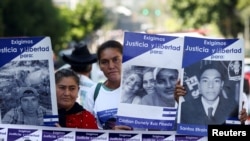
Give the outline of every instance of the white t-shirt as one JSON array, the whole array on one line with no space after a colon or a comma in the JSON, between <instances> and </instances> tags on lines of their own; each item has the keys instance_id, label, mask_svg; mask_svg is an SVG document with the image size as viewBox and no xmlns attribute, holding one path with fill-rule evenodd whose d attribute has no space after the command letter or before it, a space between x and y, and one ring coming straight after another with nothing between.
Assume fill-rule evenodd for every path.
<instances>
[{"instance_id":1,"label":"white t-shirt","mask_svg":"<svg viewBox=\"0 0 250 141\"><path fill-rule=\"evenodd\" d=\"M91 88L86 96L84 104L84 108L89 111L96 117L99 129L104 129L103 127L106 121L112 119L116 118L118 108L119 102L120 104L121 91L121 87L118 88L113 90L109 89L103 85L101 87L99 91L99 93L94 103L94 93L96 86L95 84L92 88L91 86Z\"/></svg>"},{"instance_id":2,"label":"white t-shirt","mask_svg":"<svg viewBox=\"0 0 250 141\"><path fill-rule=\"evenodd\" d=\"M93 81L88 77L84 75L79 75L80 79L80 89L78 93L78 97L76 101L81 105L84 106L84 102L87 94L88 92L91 88L92 87L97 84L96 83L96 82Z\"/></svg>"}]
</instances>

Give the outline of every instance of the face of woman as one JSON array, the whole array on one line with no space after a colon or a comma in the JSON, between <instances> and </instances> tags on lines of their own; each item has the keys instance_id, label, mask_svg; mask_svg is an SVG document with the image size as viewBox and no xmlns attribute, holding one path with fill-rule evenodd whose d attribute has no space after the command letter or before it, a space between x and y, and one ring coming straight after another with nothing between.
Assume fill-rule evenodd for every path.
<instances>
[{"instance_id":1,"label":"face of woman","mask_svg":"<svg viewBox=\"0 0 250 141\"><path fill-rule=\"evenodd\" d=\"M154 94L155 92L155 82L153 74L153 72L151 71L147 72L143 75L143 87L147 94Z\"/></svg>"},{"instance_id":2,"label":"face of woman","mask_svg":"<svg viewBox=\"0 0 250 141\"><path fill-rule=\"evenodd\" d=\"M68 110L72 108L75 103L76 100L78 96L79 87L77 83L76 82L73 77L63 77L56 85L56 90L58 109L62 108L66 110Z\"/></svg>"},{"instance_id":3,"label":"face of woman","mask_svg":"<svg viewBox=\"0 0 250 141\"><path fill-rule=\"evenodd\" d=\"M106 77L107 77L108 81L120 83L121 77L121 70L122 58L122 54L118 51L120 50L112 48L108 48L104 50L103 50L100 55L100 60L99 62L100 68L103 72Z\"/></svg>"},{"instance_id":4,"label":"face of woman","mask_svg":"<svg viewBox=\"0 0 250 141\"><path fill-rule=\"evenodd\" d=\"M141 77L137 74L132 74L130 75L126 78L124 79L126 79L124 85L124 89L127 93L134 94L141 88L142 81Z\"/></svg>"}]
</instances>

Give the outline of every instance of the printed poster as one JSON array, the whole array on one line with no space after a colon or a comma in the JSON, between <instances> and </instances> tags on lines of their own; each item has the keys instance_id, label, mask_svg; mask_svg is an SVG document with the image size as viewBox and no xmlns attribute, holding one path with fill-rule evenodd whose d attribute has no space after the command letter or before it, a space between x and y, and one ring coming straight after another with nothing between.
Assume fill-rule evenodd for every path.
<instances>
[{"instance_id":1,"label":"printed poster","mask_svg":"<svg viewBox=\"0 0 250 141\"><path fill-rule=\"evenodd\" d=\"M184 70L182 78L183 86L185 86L187 93L183 98L180 98L180 102L178 114L178 118L177 133L184 134L188 134L202 136L207 136L207 125L214 124L220 125L223 124L240 124L238 118L238 114L243 105L240 101L243 90L243 86L244 48L242 39L215 39L191 37L185 37L184 42L184 47L183 62L182 66Z\"/></svg>"},{"instance_id":2,"label":"printed poster","mask_svg":"<svg viewBox=\"0 0 250 141\"><path fill-rule=\"evenodd\" d=\"M174 89L181 73L183 46L183 38L175 36L169 36L139 33L125 32L124 39L123 59L122 68L122 81L121 85L122 89L122 94L118 110L118 124L130 126L134 128L153 130L175 130L177 108L177 104L174 98Z\"/></svg>"},{"instance_id":3,"label":"printed poster","mask_svg":"<svg viewBox=\"0 0 250 141\"><path fill-rule=\"evenodd\" d=\"M42 133L42 141L75 141L75 131L59 131L47 130L43 130Z\"/></svg>"},{"instance_id":4,"label":"printed poster","mask_svg":"<svg viewBox=\"0 0 250 141\"><path fill-rule=\"evenodd\" d=\"M4 127L5 128L1 127L0 128L0 141L6 141L7 139L8 128Z\"/></svg>"},{"instance_id":5,"label":"printed poster","mask_svg":"<svg viewBox=\"0 0 250 141\"><path fill-rule=\"evenodd\" d=\"M142 136L142 140L140 141L175 141L175 135L171 134L173 135L169 134L155 134L143 133Z\"/></svg>"},{"instance_id":6,"label":"printed poster","mask_svg":"<svg viewBox=\"0 0 250 141\"><path fill-rule=\"evenodd\" d=\"M87 132L87 131L85 132L81 131L81 132L79 131L75 133L77 134L75 135L76 137L75 136L76 141L91 141L89 140L94 141L108 141L108 133L100 132Z\"/></svg>"},{"instance_id":7,"label":"printed poster","mask_svg":"<svg viewBox=\"0 0 250 141\"><path fill-rule=\"evenodd\" d=\"M9 140L14 141L26 141L30 140L35 141L91 141L145 141L149 141L153 140L158 141L207 141L207 137L198 136L190 135L177 134L176 131L126 131L122 130L118 131L112 130L97 130L89 129L67 128L50 127L44 126L22 125L23 126L12 124L0 124L0 140L9 141Z\"/></svg>"},{"instance_id":8,"label":"printed poster","mask_svg":"<svg viewBox=\"0 0 250 141\"><path fill-rule=\"evenodd\" d=\"M175 141L208 141L208 138L207 137L197 136L183 135L175 135Z\"/></svg>"},{"instance_id":9,"label":"printed poster","mask_svg":"<svg viewBox=\"0 0 250 141\"><path fill-rule=\"evenodd\" d=\"M53 59L53 55L50 37L18 37L14 38L0 38L0 81L1 117L1 124L15 124L38 125L43 125L43 116L57 116L57 105L55 91L54 68ZM58 122L58 118L57 120L52 119L56 122Z\"/></svg>"},{"instance_id":10,"label":"printed poster","mask_svg":"<svg viewBox=\"0 0 250 141\"><path fill-rule=\"evenodd\" d=\"M141 134L135 133L109 133L109 137L108 141L141 141Z\"/></svg>"},{"instance_id":11,"label":"printed poster","mask_svg":"<svg viewBox=\"0 0 250 141\"><path fill-rule=\"evenodd\" d=\"M41 130L33 129L22 129L14 128L10 128L8 129L8 133L7 140L10 141L40 141L41 139L41 135L42 131Z\"/></svg>"}]
</instances>

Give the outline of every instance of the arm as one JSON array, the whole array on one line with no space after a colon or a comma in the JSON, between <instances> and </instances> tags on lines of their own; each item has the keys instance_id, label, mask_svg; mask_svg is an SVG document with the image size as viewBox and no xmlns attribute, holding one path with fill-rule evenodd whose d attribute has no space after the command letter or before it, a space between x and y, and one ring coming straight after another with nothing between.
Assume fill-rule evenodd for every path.
<instances>
[{"instance_id":1,"label":"arm","mask_svg":"<svg viewBox=\"0 0 250 141\"><path fill-rule=\"evenodd\" d=\"M122 125L117 125L113 127L112 130L132 130L134 129L128 126Z\"/></svg>"},{"instance_id":2,"label":"arm","mask_svg":"<svg viewBox=\"0 0 250 141\"><path fill-rule=\"evenodd\" d=\"M248 109L248 99L245 93L243 92L241 96L241 103L240 107L241 109L239 113L239 119L243 125L244 124L245 124L246 119L247 121L248 115L248 111L247 113Z\"/></svg>"},{"instance_id":3,"label":"arm","mask_svg":"<svg viewBox=\"0 0 250 141\"><path fill-rule=\"evenodd\" d=\"M245 108L241 108L243 109L241 110L239 115L239 119L243 125L244 123L245 125L245 121L247 120L247 113Z\"/></svg>"}]
</instances>

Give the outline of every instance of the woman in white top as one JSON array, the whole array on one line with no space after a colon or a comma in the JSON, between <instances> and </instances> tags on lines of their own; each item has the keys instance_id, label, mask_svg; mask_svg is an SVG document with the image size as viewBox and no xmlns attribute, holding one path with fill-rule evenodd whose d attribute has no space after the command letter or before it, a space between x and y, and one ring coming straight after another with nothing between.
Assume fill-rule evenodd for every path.
<instances>
[{"instance_id":1,"label":"woman in white top","mask_svg":"<svg viewBox=\"0 0 250 141\"><path fill-rule=\"evenodd\" d=\"M118 41L112 40L110 40L105 42L98 48L97 53L98 62L101 70L102 70L107 79L101 86L98 92L98 96L94 100L94 95L96 87L96 85L91 88L85 100L84 105L85 108L90 111L94 114L97 120L99 129L103 129L124 130L132 130L132 128L127 126L122 126L116 125L116 117L118 106L120 102L121 92L121 76L122 54L123 47Z\"/></svg>"}]
</instances>

